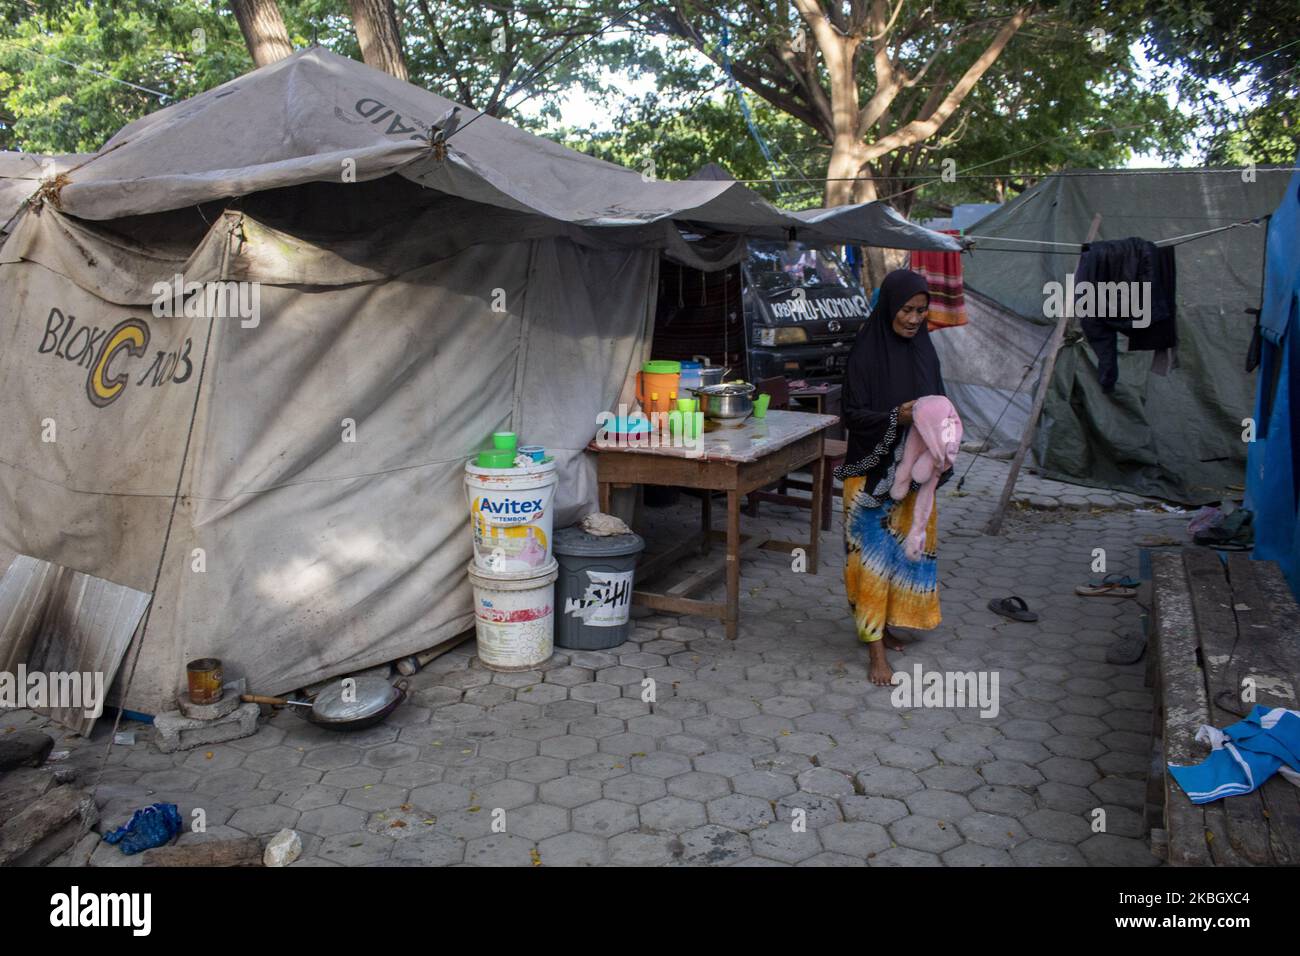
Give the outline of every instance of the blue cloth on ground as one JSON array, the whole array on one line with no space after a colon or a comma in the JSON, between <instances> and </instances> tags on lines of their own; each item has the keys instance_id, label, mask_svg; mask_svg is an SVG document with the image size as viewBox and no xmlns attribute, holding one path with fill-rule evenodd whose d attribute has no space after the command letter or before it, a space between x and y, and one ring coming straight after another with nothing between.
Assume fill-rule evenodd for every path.
<instances>
[{"instance_id":1,"label":"blue cloth on ground","mask_svg":"<svg viewBox=\"0 0 1300 956\"><path fill-rule=\"evenodd\" d=\"M1247 717L1221 731L1207 725L1199 729L1195 739L1210 743L1213 748L1208 758L1200 765L1181 767L1169 765L1171 774L1193 803L1203 804L1229 796L1252 792L1279 770L1291 782L1300 785L1300 711L1256 705Z\"/></svg>"},{"instance_id":2,"label":"blue cloth on ground","mask_svg":"<svg viewBox=\"0 0 1300 956\"><path fill-rule=\"evenodd\" d=\"M158 803L136 811L125 825L105 835L103 840L118 847L124 854L131 855L169 843L181 830L183 825L177 805L168 803Z\"/></svg>"}]
</instances>

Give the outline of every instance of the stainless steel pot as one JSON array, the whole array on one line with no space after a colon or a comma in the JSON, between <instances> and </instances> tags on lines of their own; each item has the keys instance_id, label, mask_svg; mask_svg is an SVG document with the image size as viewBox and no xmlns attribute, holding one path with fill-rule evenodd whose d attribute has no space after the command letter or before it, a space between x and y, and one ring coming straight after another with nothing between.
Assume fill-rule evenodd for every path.
<instances>
[{"instance_id":1,"label":"stainless steel pot","mask_svg":"<svg viewBox=\"0 0 1300 956\"><path fill-rule=\"evenodd\" d=\"M708 418L716 420L726 420L743 419L752 413L754 386L748 383L727 383L704 386L693 390L700 403L699 410Z\"/></svg>"},{"instance_id":2,"label":"stainless steel pot","mask_svg":"<svg viewBox=\"0 0 1300 956\"><path fill-rule=\"evenodd\" d=\"M714 366L705 366L700 369L700 388L721 384L723 380L723 376L726 370L722 367Z\"/></svg>"}]
</instances>

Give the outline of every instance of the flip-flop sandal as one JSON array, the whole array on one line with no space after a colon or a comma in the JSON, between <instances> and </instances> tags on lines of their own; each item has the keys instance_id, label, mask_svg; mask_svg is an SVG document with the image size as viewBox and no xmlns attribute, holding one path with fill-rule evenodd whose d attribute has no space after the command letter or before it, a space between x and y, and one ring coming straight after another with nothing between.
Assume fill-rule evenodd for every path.
<instances>
[{"instance_id":1,"label":"flip-flop sandal","mask_svg":"<svg viewBox=\"0 0 1300 956\"><path fill-rule=\"evenodd\" d=\"M1139 592L1134 588L1115 583L1097 585L1091 584L1075 586L1075 594L1082 596L1133 597Z\"/></svg>"},{"instance_id":2,"label":"flip-flop sandal","mask_svg":"<svg viewBox=\"0 0 1300 956\"><path fill-rule=\"evenodd\" d=\"M1038 621L1038 615L1034 612L1028 610L1027 603L1017 595L1005 598L992 599L988 604L989 609L995 613L1016 621L1031 623Z\"/></svg>"}]
</instances>

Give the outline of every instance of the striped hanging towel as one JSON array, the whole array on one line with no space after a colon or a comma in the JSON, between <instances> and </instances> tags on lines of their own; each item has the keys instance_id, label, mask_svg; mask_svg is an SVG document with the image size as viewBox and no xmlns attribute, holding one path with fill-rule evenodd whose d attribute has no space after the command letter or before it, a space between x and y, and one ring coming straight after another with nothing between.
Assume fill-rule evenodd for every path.
<instances>
[{"instance_id":1,"label":"striped hanging towel","mask_svg":"<svg viewBox=\"0 0 1300 956\"><path fill-rule=\"evenodd\" d=\"M965 308L961 252L918 250L911 253L911 269L925 277L930 287L930 300L928 326L931 331L943 328L965 325L968 321ZM950 235L961 235L957 230L941 230Z\"/></svg>"}]
</instances>

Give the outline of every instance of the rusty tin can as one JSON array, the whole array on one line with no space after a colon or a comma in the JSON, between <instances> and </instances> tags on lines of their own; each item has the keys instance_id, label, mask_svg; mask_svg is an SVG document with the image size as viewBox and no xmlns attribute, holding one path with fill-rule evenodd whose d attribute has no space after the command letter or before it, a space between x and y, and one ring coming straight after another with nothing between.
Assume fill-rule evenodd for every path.
<instances>
[{"instance_id":1,"label":"rusty tin can","mask_svg":"<svg viewBox=\"0 0 1300 956\"><path fill-rule=\"evenodd\" d=\"M218 702L222 698L223 678L222 660L214 658L205 658L192 661L187 664L188 689L190 700L195 704L210 704Z\"/></svg>"}]
</instances>

